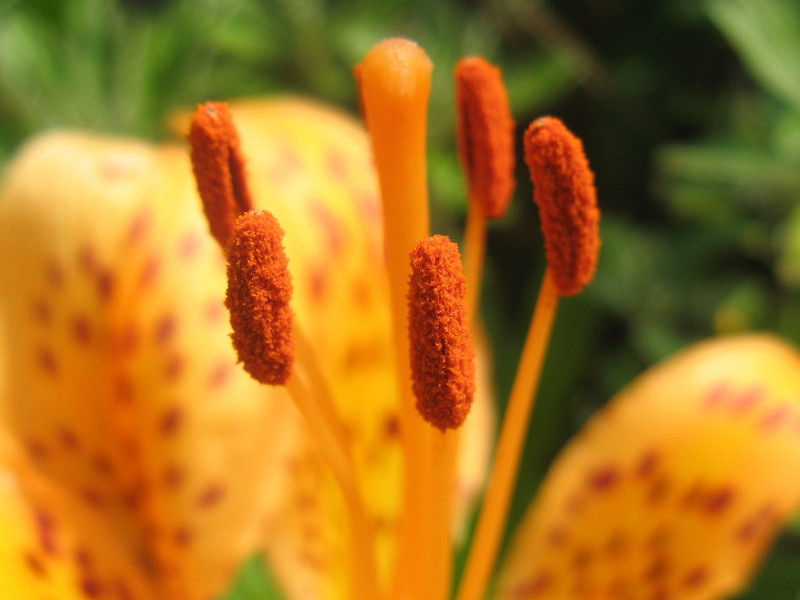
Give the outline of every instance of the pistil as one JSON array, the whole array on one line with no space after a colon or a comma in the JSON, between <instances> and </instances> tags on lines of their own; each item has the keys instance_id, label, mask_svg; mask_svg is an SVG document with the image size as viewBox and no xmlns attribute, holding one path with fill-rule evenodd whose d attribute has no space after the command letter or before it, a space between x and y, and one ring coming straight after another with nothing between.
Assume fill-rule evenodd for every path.
<instances>
[{"instance_id":1,"label":"pistil","mask_svg":"<svg viewBox=\"0 0 800 600\"><path fill-rule=\"evenodd\" d=\"M407 283L410 272L408 257L417 242L428 235L429 223L426 160L427 113L432 65L426 54L417 44L405 39L389 39L375 46L356 69L362 109L370 135L383 203L384 245L392 308L394 349L400 396L400 429L405 461L404 488L398 545L392 584L394 597L421 600L434 599L435 575L443 562L449 563L449 555L444 561L435 559L432 532L437 525L433 518L432 492L428 485L432 471L432 442L435 430L418 416L411 387L406 295Z\"/></svg>"}]
</instances>

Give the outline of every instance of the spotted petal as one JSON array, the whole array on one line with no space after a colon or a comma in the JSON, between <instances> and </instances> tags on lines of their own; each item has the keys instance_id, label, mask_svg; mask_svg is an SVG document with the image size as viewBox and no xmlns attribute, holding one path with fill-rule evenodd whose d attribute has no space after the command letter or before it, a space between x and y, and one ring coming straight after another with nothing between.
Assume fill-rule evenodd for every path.
<instances>
[{"instance_id":1,"label":"spotted petal","mask_svg":"<svg viewBox=\"0 0 800 600\"><path fill-rule=\"evenodd\" d=\"M95 517L81 502L37 474L11 441L3 430L0 434L0 557L3 567L0 571L0 597L18 600L37 600L41 598L56 600L76 600L101 597L122 600L147 600L155 598L147 577L128 550Z\"/></svg>"},{"instance_id":2,"label":"spotted petal","mask_svg":"<svg viewBox=\"0 0 800 600\"><path fill-rule=\"evenodd\" d=\"M800 496L800 357L796 350L770 337L753 335L701 343L651 370L615 398L560 455L518 531L501 576L497 596L502 599L557 598L615 599L638 598L697 600L725 597L743 586L781 524L797 509Z\"/></svg>"},{"instance_id":3,"label":"spotted petal","mask_svg":"<svg viewBox=\"0 0 800 600\"><path fill-rule=\"evenodd\" d=\"M155 148L132 141L103 139L75 133L53 133L32 141L9 168L0 199L0 277L8 354L5 406L13 429L40 470L76 495L102 519L110 522L125 545L155 567L163 597L205 600L223 591L241 561L254 549L262 519L281 498L283 451L295 423L289 401L255 383L237 367L222 300L225 287L224 262L203 221L185 149L179 147ZM269 498L261 496L262 481L272 484Z\"/></svg>"}]
</instances>

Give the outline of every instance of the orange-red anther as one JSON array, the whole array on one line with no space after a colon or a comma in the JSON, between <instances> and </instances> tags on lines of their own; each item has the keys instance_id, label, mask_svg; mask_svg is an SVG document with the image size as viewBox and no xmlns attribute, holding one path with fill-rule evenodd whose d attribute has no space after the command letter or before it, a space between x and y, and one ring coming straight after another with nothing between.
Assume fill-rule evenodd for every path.
<instances>
[{"instance_id":1,"label":"orange-red anther","mask_svg":"<svg viewBox=\"0 0 800 600\"><path fill-rule=\"evenodd\" d=\"M480 202L484 215L489 218L498 218L504 215L511 200L515 186L514 171L515 166L514 135L515 126L511 113L507 92L503 82L501 70L480 57L470 57L459 60L455 70L457 89L458 135L459 155L469 183L471 200Z\"/></svg>"},{"instance_id":2,"label":"orange-red anther","mask_svg":"<svg viewBox=\"0 0 800 600\"><path fill-rule=\"evenodd\" d=\"M475 387L474 350L472 344L465 303L466 282L457 245L444 236L437 235L421 240L410 254L411 272L408 294L408 317L411 369L417 410L425 420L441 430L458 428L464 421L472 404Z\"/></svg>"},{"instance_id":3,"label":"orange-red anther","mask_svg":"<svg viewBox=\"0 0 800 600\"><path fill-rule=\"evenodd\" d=\"M283 385L290 377L294 356L294 342L292 332L293 312L290 306L293 288L286 255L282 242L284 232L273 215L266 211L246 212L238 217L226 248L228 285L225 304L230 313L233 346L246 371L259 382L274 385Z\"/></svg>"},{"instance_id":4,"label":"orange-red anther","mask_svg":"<svg viewBox=\"0 0 800 600\"><path fill-rule=\"evenodd\" d=\"M572 134L558 118L544 117L532 122L524 136L525 157L534 187L534 198L539 207L542 230L544 234L549 269L560 295L569 296L579 293L592 279L596 268L600 244L599 231L600 212L598 208L593 173L586 158L581 140Z\"/></svg>"},{"instance_id":5,"label":"orange-red anther","mask_svg":"<svg viewBox=\"0 0 800 600\"><path fill-rule=\"evenodd\" d=\"M188 138L191 148L191 159L197 185L212 234L224 249L232 230L236 216L253 209L253 204L246 181L245 162L240 146L240 140L227 105L223 103L206 103L198 107L193 116Z\"/></svg>"}]
</instances>

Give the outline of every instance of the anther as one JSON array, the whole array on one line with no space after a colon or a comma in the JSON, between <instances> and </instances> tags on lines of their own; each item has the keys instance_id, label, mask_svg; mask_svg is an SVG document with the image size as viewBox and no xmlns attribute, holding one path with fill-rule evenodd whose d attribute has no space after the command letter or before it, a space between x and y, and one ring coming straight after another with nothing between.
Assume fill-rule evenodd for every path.
<instances>
[{"instance_id":1,"label":"anther","mask_svg":"<svg viewBox=\"0 0 800 600\"><path fill-rule=\"evenodd\" d=\"M237 218L226 248L228 285L225 303L230 313L233 346L246 371L259 382L274 385L284 385L291 374L294 355L294 343L292 335L293 312L290 306L293 287L288 269L288 261L282 243L284 233L275 217L267 212L246 212Z\"/></svg>"},{"instance_id":2,"label":"anther","mask_svg":"<svg viewBox=\"0 0 800 600\"><path fill-rule=\"evenodd\" d=\"M252 209L253 205L246 179L244 160L240 147L239 136L226 103L207 103L199 106L193 116L188 138L191 148L191 159L198 189L213 237L224 247L233 229L234 222L237 216Z\"/></svg>"},{"instance_id":3,"label":"anther","mask_svg":"<svg viewBox=\"0 0 800 600\"><path fill-rule=\"evenodd\" d=\"M596 268L600 242L599 233L599 217L593 173L586 158L581 140L572 134L558 118L544 117L533 122L524 135L525 158L535 188L533 197L539 206L542 230L544 234L548 265L560 296L571 296L578 293L591 281Z\"/></svg>"},{"instance_id":4,"label":"anther","mask_svg":"<svg viewBox=\"0 0 800 600\"><path fill-rule=\"evenodd\" d=\"M417 400L417 409L424 419L441 430L458 428L464 421L472 404L475 387L474 349L472 345L465 304L466 282L457 245L444 236L437 235L422 240L410 254L411 273L408 294L408 319L413 390Z\"/></svg>"},{"instance_id":5,"label":"anther","mask_svg":"<svg viewBox=\"0 0 800 600\"><path fill-rule=\"evenodd\" d=\"M514 123L511 113L507 92L502 79L501 71L481 57L470 57L459 60L455 70L457 89L458 137L459 155L469 183L471 202L479 202L486 218L499 218L504 215L511 200L515 185Z\"/></svg>"}]
</instances>

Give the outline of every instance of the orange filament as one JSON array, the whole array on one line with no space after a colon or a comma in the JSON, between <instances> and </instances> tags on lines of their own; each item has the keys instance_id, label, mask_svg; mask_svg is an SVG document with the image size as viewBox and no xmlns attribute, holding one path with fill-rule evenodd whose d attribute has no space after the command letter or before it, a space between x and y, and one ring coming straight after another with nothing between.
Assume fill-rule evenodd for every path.
<instances>
[{"instance_id":1,"label":"orange filament","mask_svg":"<svg viewBox=\"0 0 800 600\"><path fill-rule=\"evenodd\" d=\"M548 265L561 297L578 294L592 278L596 268L600 241L598 227L600 214L597 205L594 177L584 153L582 142L569 131L559 119L552 117L543 117L533 122L524 135L525 158L535 187L534 199L539 206L542 230L545 238Z\"/></svg>"},{"instance_id":2,"label":"orange filament","mask_svg":"<svg viewBox=\"0 0 800 600\"><path fill-rule=\"evenodd\" d=\"M408 314L411 369L417 409L424 419L442 431L457 428L463 424L472 404L475 387L474 351L471 340L465 305L466 280L462 272L461 258L457 245L445 236L437 235L421 241L410 254L411 274L408 295Z\"/></svg>"},{"instance_id":3,"label":"orange filament","mask_svg":"<svg viewBox=\"0 0 800 600\"><path fill-rule=\"evenodd\" d=\"M239 137L227 105L223 103L207 103L198 107L192 118L188 139L191 146L191 159L198 188L212 234L221 246L225 247L228 238L232 233L236 216L253 209L253 205L246 179L244 164L245 160L241 151Z\"/></svg>"},{"instance_id":4,"label":"orange filament","mask_svg":"<svg viewBox=\"0 0 800 600\"><path fill-rule=\"evenodd\" d=\"M456 67L455 74L457 89L458 125L458 139L459 155L469 183L470 202L478 204L487 218L500 218L505 214L515 187L514 124L501 71L479 56L460 59Z\"/></svg>"},{"instance_id":5,"label":"orange filament","mask_svg":"<svg viewBox=\"0 0 800 600\"><path fill-rule=\"evenodd\" d=\"M246 371L259 382L272 385L284 385L291 374L294 357L294 342L292 334L293 312L289 304L292 294L292 284L282 240L284 233L274 216L267 212L246 212L237 219L226 247L228 285L225 303L230 313L233 346Z\"/></svg>"}]
</instances>

